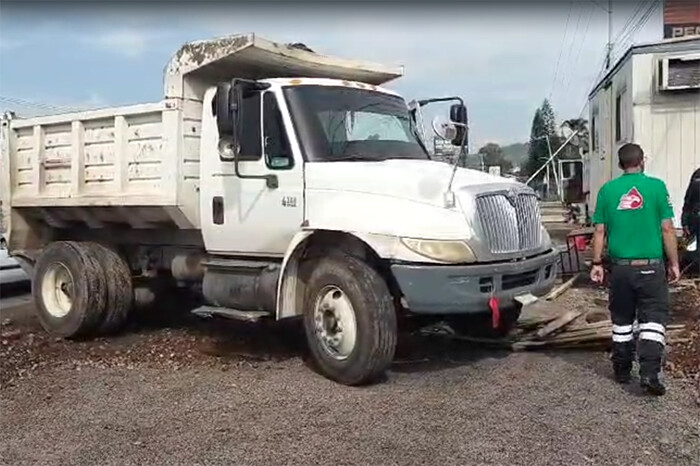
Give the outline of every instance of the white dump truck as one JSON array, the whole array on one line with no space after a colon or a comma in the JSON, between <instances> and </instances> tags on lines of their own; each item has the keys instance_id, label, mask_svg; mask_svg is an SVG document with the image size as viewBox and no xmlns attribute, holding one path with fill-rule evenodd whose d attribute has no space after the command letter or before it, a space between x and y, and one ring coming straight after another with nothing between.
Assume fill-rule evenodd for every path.
<instances>
[{"instance_id":1,"label":"white dump truck","mask_svg":"<svg viewBox=\"0 0 700 466\"><path fill-rule=\"evenodd\" d=\"M50 334L71 339L113 332L123 327L134 302L134 284L158 278L199 291L206 305L194 310L195 314L248 320L302 318L311 353L323 375L349 385L368 383L385 372L395 353L398 316L419 316L456 322L468 315L499 316L499 329L507 329L517 315L516 298L552 288L558 255L540 221L536 195L526 186L506 179L432 160L421 137L420 108L437 99L406 103L398 94L379 86L403 75L401 69L323 56L297 44L282 45L250 34L185 44L174 56L165 70L165 98L161 102L26 119L3 118L2 195L9 250L31 275L38 319ZM466 137L466 107L456 98L447 135L464 148Z\"/></svg>"}]
</instances>

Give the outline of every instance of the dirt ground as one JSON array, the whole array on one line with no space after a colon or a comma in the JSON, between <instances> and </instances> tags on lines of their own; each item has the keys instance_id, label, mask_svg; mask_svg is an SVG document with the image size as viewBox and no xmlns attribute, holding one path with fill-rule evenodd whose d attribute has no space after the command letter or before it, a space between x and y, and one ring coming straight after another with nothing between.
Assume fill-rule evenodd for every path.
<instances>
[{"instance_id":1,"label":"dirt ground","mask_svg":"<svg viewBox=\"0 0 700 466\"><path fill-rule=\"evenodd\" d=\"M39 327L30 304L2 310L2 339L0 346L0 464L373 464L700 465L700 401L697 390L698 373L692 370L692 355L697 356L698 333L690 334L691 345L669 349L670 393L658 400L643 396L635 384L623 388L612 382L608 357L604 352L553 352L509 353L468 346L462 343L402 335L396 359L384 383L362 388L349 388L335 384L314 373L307 363L304 343L298 323L247 325L225 321L203 321L178 313L166 303L159 311L144 314L121 336L82 342L66 342L48 337ZM562 306L597 306L605 293L589 288L574 288L560 298ZM698 294L685 291L673 299L684 318L697 326Z\"/></svg>"},{"instance_id":2,"label":"dirt ground","mask_svg":"<svg viewBox=\"0 0 700 466\"><path fill-rule=\"evenodd\" d=\"M670 287L670 324L685 324L685 330L679 335L678 340L668 347L665 370L670 376L689 381L700 393L700 291L689 279L679 285ZM589 285L584 278L580 285L572 289L557 299L563 309L578 309L607 308L607 290Z\"/></svg>"}]
</instances>

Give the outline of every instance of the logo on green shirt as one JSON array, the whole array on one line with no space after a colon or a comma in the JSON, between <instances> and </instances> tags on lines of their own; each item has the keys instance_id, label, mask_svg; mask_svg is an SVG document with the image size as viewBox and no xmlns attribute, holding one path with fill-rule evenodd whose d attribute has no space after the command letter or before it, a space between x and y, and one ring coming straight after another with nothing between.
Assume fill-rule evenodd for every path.
<instances>
[{"instance_id":1,"label":"logo on green shirt","mask_svg":"<svg viewBox=\"0 0 700 466\"><path fill-rule=\"evenodd\" d=\"M635 210L643 208L644 204L644 199L642 195L636 187L632 187L627 193L621 196L619 204L617 208L619 210Z\"/></svg>"}]
</instances>

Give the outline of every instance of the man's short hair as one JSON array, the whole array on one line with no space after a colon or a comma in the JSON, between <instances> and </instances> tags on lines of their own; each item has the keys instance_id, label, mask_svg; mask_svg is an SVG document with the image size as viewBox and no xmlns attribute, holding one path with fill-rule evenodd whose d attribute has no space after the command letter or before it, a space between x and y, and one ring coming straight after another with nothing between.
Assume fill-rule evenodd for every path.
<instances>
[{"instance_id":1,"label":"man's short hair","mask_svg":"<svg viewBox=\"0 0 700 466\"><path fill-rule=\"evenodd\" d=\"M636 167L642 164L644 157L644 153L642 149L639 145L632 143L627 143L619 148L618 153L619 163L622 169L627 169Z\"/></svg>"}]
</instances>

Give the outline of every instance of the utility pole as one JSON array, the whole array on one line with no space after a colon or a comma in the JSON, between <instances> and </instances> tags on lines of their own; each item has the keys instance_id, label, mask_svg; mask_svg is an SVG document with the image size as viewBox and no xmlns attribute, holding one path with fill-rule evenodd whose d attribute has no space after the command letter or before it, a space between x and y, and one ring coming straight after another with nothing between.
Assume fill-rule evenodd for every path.
<instances>
[{"instance_id":1,"label":"utility pole","mask_svg":"<svg viewBox=\"0 0 700 466\"><path fill-rule=\"evenodd\" d=\"M612 0L608 0L608 7L607 11L608 15L608 39L607 43L606 64L606 70L610 69L611 63L611 58L613 45L612 42L612 30L613 26L612 21Z\"/></svg>"}]
</instances>

